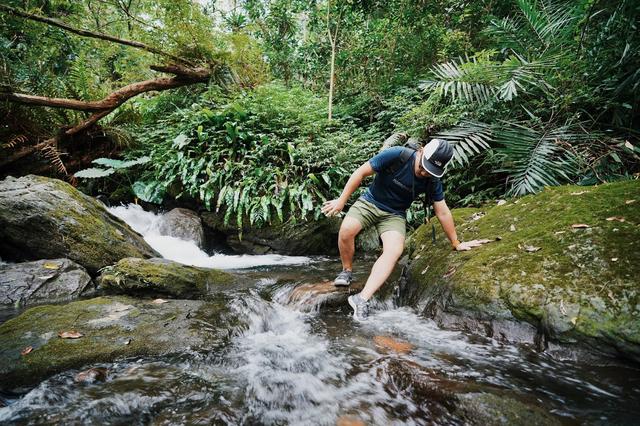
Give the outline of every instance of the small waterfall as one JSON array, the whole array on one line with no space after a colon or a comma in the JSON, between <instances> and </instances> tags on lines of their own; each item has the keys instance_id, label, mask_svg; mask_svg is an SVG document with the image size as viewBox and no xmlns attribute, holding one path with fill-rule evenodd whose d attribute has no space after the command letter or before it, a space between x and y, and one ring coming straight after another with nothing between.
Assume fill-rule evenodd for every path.
<instances>
[{"instance_id":1,"label":"small waterfall","mask_svg":"<svg viewBox=\"0 0 640 426\"><path fill-rule=\"evenodd\" d=\"M301 265L308 264L313 259L303 256L286 256L273 254L261 255L226 255L217 253L211 256L204 252L192 241L187 241L174 237L160 234L159 227L161 216L154 213L143 210L141 206L134 204L124 206L112 207L108 209L110 213L123 220L133 229L142 235L147 243L165 258L171 260L188 265L208 268L227 269L238 269L274 265Z\"/></svg>"}]
</instances>

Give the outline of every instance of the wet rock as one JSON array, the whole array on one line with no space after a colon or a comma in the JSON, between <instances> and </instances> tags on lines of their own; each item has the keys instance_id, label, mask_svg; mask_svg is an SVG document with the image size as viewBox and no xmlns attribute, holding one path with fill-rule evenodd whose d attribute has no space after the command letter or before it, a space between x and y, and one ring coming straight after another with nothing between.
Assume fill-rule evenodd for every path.
<instances>
[{"instance_id":1,"label":"wet rock","mask_svg":"<svg viewBox=\"0 0 640 426\"><path fill-rule=\"evenodd\" d=\"M534 425L562 425L560 421L541 407L531 404L527 404L504 395L498 395L487 393L468 393L470 394L459 395L456 409L456 413L465 419L469 424L482 426L489 425L520 425L525 426Z\"/></svg>"},{"instance_id":2,"label":"wet rock","mask_svg":"<svg viewBox=\"0 0 640 426\"><path fill-rule=\"evenodd\" d=\"M197 213L191 210L183 208L175 208L162 215L158 225L158 230L161 235L166 235L186 240L192 241L201 248L204 248L204 231L201 220Z\"/></svg>"},{"instance_id":3,"label":"wet rock","mask_svg":"<svg viewBox=\"0 0 640 426\"><path fill-rule=\"evenodd\" d=\"M78 297L88 288L91 282L91 278L83 267L68 259L52 259L12 264L0 264L0 305L28 306L38 304L69 301Z\"/></svg>"},{"instance_id":4,"label":"wet rock","mask_svg":"<svg viewBox=\"0 0 640 426\"><path fill-rule=\"evenodd\" d=\"M150 259L126 258L109 267L104 268L97 280L99 288L111 293L145 295L161 295L176 298L199 298L209 296L235 283L235 276L221 270L189 266L165 259L157 258Z\"/></svg>"},{"instance_id":5,"label":"wet rock","mask_svg":"<svg viewBox=\"0 0 640 426\"><path fill-rule=\"evenodd\" d=\"M227 244L235 251L240 253L255 254L277 253L289 255L337 254L337 236L341 221L337 218L324 218L318 221L291 223L293 222L278 223L260 228L246 226L242 233L242 238L239 238L238 231L234 225L224 225L222 216L213 212L204 212L201 217L203 222L209 233L215 233L225 235Z\"/></svg>"},{"instance_id":6,"label":"wet rock","mask_svg":"<svg viewBox=\"0 0 640 426\"><path fill-rule=\"evenodd\" d=\"M383 353L393 353L402 355L410 353L414 348L414 347L411 343L399 340L390 336L374 336L373 340L377 349Z\"/></svg>"},{"instance_id":7,"label":"wet rock","mask_svg":"<svg viewBox=\"0 0 640 426\"><path fill-rule=\"evenodd\" d=\"M640 274L638 242L640 238L640 210L624 203L627 198L640 198L640 183L635 180L596 186L578 196L570 195L580 187L571 186L548 188L539 194L523 197L519 203L509 202L505 205L487 208L485 216L473 221L473 209L453 210L458 232L462 240L502 237L500 241L465 252L453 252L443 233L439 231L435 246L431 241L431 226L422 226L412 236L409 243L409 258L405 285L401 293L403 303L419 306L431 317L443 324L469 329L508 341L525 341L543 348L551 344L578 345L601 354L620 356L640 362L640 294L637 278ZM542 248L534 252L526 252L517 247L525 243ZM503 233L517 217L518 227L514 232ZM589 223L589 229L575 229L572 224ZM625 222L606 220L613 216L624 216Z\"/></svg>"},{"instance_id":8,"label":"wet rock","mask_svg":"<svg viewBox=\"0 0 640 426\"><path fill-rule=\"evenodd\" d=\"M81 193L70 185L62 181L39 176L29 175L17 179L9 177L0 182L0 258L17 261L43 259L60 257L71 259L86 268L93 275L101 268L112 264L125 257L151 257L158 254L136 233L122 221L108 213L103 204Z\"/></svg>"},{"instance_id":9,"label":"wet rock","mask_svg":"<svg viewBox=\"0 0 640 426\"><path fill-rule=\"evenodd\" d=\"M160 355L190 351L209 351L225 345L234 327L239 326L238 319L229 313L226 297L220 295L212 301L175 300L162 304L154 304L149 301L119 296L103 297L73 302L63 306L55 305L46 305L30 308L20 315L0 325L0 390L9 390L32 385L55 373L89 364L112 362L123 357ZM75 328L85 335L80 339L62 339L57 336L58 331ZM33 346L33 351L26 356L21 356L20 351L27 346Z\"/></svg>"},{"instance_id":10,"label":"wet rock","mask_svg":"<svg viewBox=\"0 0 640 426\"><path fill-rule=\"evenodd\" d=\"M292 305L301 310L315 310L324 307L337 307L345 305L350 294L354 294L360 291L363 287L363 283L352 283L352 285L347 287L337 287L333 285L333 281L321 281L323 282L301 284L292 289L286 296L284 303Z\"/></svg>"}]
</instances>

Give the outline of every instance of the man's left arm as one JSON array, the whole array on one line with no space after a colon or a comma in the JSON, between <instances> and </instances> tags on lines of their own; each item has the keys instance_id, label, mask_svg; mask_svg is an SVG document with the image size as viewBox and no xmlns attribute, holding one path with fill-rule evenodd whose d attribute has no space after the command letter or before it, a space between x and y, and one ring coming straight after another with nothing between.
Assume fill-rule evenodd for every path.
<instances>
[{"instance_id":1,"label":"man's left arm","mask_svg":"<svg viewBox=\"0 0 640 426\"><path fill-rule=\"evenodd\" d=\"M462 251L471 250L471 248L479 246L487 241L479 240L474 240L466 242L460 242L458 239L452 214L445 201L441 200L442 201L434 201L433 204L435 214L439 221L447 237L451 243L453 248L458 251Z\"/></svg>"}]
</instances>

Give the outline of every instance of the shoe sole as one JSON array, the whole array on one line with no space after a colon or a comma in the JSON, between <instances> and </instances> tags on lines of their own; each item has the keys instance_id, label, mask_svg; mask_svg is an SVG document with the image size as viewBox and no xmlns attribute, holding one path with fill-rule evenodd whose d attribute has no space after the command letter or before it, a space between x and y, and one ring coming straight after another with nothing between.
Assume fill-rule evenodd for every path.
<instances>
[{"instance_id":1,"label":"shoe sole","mask_svg":"<svg viewBox=\"0 0 640 426\"><path fill-rule=\"evenodd\" d=\"M351 282L345 282L341 281L339 282L334 281L334 286L339 287L346 287L350 286Z\"/></svg>"},{"instance_id":2,"label":"shoe sole","mask_svg":"<svg viewBox=\"0 0 640 426\"><path fill-rule=\"evenodd\" d=\"M353 310L353 317L355 321L362 322L367 320L365 319L359 319L356 315L356 308L355 303L352 302L352 297L354 296L349 296L348 298L348 302L350 306Z\"/></svg>"}]
</instances>

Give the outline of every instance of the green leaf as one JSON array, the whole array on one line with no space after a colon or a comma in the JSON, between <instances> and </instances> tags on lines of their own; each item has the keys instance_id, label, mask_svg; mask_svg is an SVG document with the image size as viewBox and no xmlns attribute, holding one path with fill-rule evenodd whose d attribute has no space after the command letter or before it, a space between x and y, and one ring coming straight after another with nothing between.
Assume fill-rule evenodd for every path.
<instances>
[{"instance_id":1,"label":"green leaf","mask_svg":"<svg viewBox=\"0 0 640 426\"><path fill-rule=\"evenodd\" d=\"M88 179L105 177L111 175L116 171L113 169L105 169L93 168L89 168L76 172L73 177L80 178L84 178Z\"/></svg>"},{"instance_id":2,"label":"green leaf","mask_svg":"<svg viewBox=\"0 0 640 426\"><path fill-rule=\"evenodd\" d=\"M162 201L166 190L163 184L157 181L153 181L145 182L141 181L137 181L132 184L132 189L135 195L140 199L144 201L156 204L160 204Z\"/></svg>"}]
</instances>

